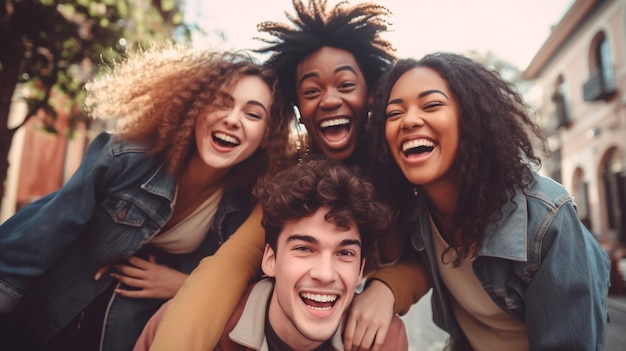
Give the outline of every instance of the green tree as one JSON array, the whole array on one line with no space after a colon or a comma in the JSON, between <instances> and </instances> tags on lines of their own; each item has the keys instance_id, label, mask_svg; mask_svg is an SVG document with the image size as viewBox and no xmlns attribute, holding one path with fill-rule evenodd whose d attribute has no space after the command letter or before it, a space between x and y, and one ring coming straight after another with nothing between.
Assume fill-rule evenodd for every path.
<instances>
[{"instance_id":1,"label":"green tree","mask_svg":"<svg viewBox=\"0 0 626 351\"><path fill-rule=\"evenodd\" d=\"M467 56L483 64L493 70L498 72L504 80L514 84L521 93L523 94L527 93L530 87L530 83L522 78L522 71L515 65L506 61L492 52L490 51L483 53L474 50L470 50L467 54Z\"/></svg>"},{"instance_id":2,"label":"green tree","mask_svg":"<svg viewBox=\"0 0 626 351\"><path fill-rule=\"evenodd\" d=\"M49 99L53 91L67 95L72 103L73 121L84 118L82 112L83 84L96 73L98 65L104 62L120 59L129 47L140 46L159 40L173 39L175 32L189 38L189 30L182 25L181 0L76 0L72 1L38 0L0 0L0 186L5 183L8 167L8 154L15 132L31 117L42 109L54 118L57 114ZM11 105L17 86L24 86L29 93L23 97L27 103L27 113L17 127L9 128L8 121ZM48 128L54 132L52 125Z\"/></svg>"}]
</instances>

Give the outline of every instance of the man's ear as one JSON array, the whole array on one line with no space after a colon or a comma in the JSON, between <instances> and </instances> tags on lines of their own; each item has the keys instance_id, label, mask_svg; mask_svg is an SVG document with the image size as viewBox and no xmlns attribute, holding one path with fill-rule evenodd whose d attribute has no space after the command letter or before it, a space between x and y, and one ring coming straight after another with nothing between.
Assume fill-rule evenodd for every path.
<instances>
[{"instance_id":1,"label":"man's ear","mask_svg":"<svg viewBox=\"0 0 626 351\"><path fill-rule=\"evenodd\" d=\"M275 277L275 253L274 251L269 244L266 244L261 264L261 267L263 271L267 276L271 277Z\"/></svg>"}]
</instances>

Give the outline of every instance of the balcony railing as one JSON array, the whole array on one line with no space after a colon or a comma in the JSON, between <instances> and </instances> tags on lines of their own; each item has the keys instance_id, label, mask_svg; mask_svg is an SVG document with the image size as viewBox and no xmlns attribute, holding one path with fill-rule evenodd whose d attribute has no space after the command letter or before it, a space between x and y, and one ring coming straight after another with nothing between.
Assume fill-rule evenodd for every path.
<instances>
[{"instance_id":1,"label":"balcony railing","mask_svg":"<svg viewBox=\"0 0 626 351\"><path fill-rule=\"evenodd\" d=\"M583 96L585 101L594 101L605 100L611 97L616 93L616 89L614 80L612 77L612 70L610 69L607 71L600 69L593 73L583 86Z\"/></svg>"}]
</instances>

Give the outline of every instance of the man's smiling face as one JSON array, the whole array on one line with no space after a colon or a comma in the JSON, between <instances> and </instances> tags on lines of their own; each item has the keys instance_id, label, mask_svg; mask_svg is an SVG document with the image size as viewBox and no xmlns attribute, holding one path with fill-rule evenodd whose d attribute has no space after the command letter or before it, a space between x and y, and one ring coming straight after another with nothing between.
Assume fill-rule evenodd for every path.
<instances>
[{"instance_id":1,"label":"man's smiling face","mask_svg":"<svg viewBox=\"0 0 626 351\"><path fill-rule=\"evenodd\" d=\"M349 230L338 229L336 225L325 220L328 209L323 207L311 216L285 224L278 238L276 252L267 244L262 264L263 270L268 276L275 277L274 291L269 309L269 319L273 329L282 340L294 349L311 349L331 338L338 328L343 315L351 303L356 287L361 281L364 261L361 252L361 238L356 224L352 223Z\"/></svg>"}]
</instances>

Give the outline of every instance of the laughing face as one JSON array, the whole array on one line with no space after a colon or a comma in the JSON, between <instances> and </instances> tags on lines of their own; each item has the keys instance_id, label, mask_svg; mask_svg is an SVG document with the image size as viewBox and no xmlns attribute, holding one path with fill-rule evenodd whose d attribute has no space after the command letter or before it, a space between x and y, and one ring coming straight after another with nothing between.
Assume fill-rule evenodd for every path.
<instances>
[{"instance_id":1,"label":"laughing face","mask_svg":"<svg viewBox=\"0 0 626 351\"><path fill-rule=\"evenodd\" d=\"M305 126L315 147L328 156L337 160L344 160L350 157L355 150L359 125L364 122L367 112L367 86L363 75L353 55L347 51L331 47L323 47L303 60L297 69L296 79L298 106L301 117L301 121Z\"/></svg>"},{"instance_id":2,"label":"laughing face","mask_svg":"<svg viewBox=\"0 0 626 351\"><path fill-rule=\"evenodd\" d=\"M275 252L267 244L262 263L263 270L268 276L275 277L274 291L269 308L269 320L277 335L294 350L313 349L332 337L339 326L341 318L351 302L357 286L361 280L364 261L361 257L361 239L356 224L350 223L350 230L341 230L324 218L328 208L321 208L310 217L287 223L279 234Z\"/></svg>"},{"instance_id":3,"label":"laughing face","mask_svg":"<svg viewBox=\"0 0 626 351\"><path fill-rule=\"evenodd\" d=\"M267 84L260 78L256 76L243 76L236 84L233 91L229 93L220 107L208 113L203 117L199 118L196 123L195 134L196 144L198 152L194 157L199 157L206 166L215 169L227 169L243 161L252 155L261 144L267 129L269 116L268 114L272 101L271 91Z\"/></svg>"},{"instance_id":4,"label":"laughing face","mask_svg":"<svg viewBox=\"0 0 626 351\"><path fill-rule=\"evenodd\" d=\"M392 156L408 180L415 185L419 185L428 192L429 187L453 181L452 170L458 148L459 140L459 120L460 110L456 99L451 92L447 83L436 71L426 67L418 67L409 70L398 79L391 90L386 109L386 117L385 134Z\"/></svg>"}]
</instances>

